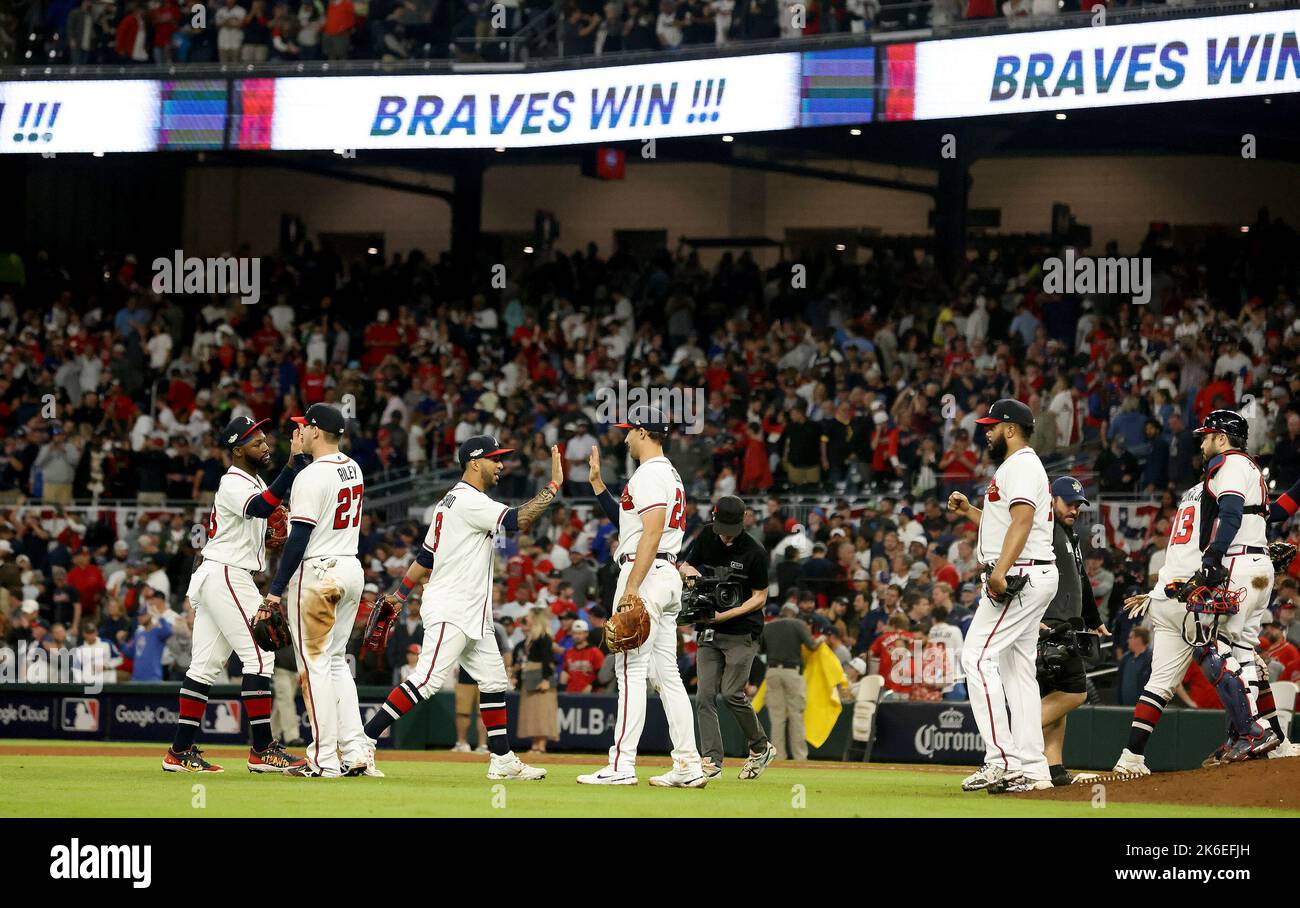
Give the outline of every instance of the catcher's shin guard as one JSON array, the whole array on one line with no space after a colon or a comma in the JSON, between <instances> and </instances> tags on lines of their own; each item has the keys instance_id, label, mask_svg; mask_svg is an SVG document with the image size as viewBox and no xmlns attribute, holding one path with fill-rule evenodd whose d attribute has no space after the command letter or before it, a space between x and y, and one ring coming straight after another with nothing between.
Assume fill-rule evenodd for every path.
<instances>
[{"instance_id":1,"label":"catcher's shin guard","mask_svg":"<svg viewBox=\"0 0 1300 908\"><path fill-rule=\"evenodd\" d=\"M1258 736L1261 730L1253 718L1245 685L1241 677L1240 666L1231 654L1231 650L1226 641L1217 639L1194 648L1194 656L1206 677L1216 688L1220 699L1228 715L1233 731L1242 737Z\"/></svg>"}]
</instances>

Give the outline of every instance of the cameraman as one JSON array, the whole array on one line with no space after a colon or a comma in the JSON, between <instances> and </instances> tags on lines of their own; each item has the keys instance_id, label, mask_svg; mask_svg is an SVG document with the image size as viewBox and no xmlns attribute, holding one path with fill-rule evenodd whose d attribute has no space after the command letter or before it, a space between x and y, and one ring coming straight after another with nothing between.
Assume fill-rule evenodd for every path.
<instances>
[{"instance_id":1,"label":"cameraman","mask_svg":"<svg viewBox=\"0 0 1300 908\"><path fill-rule=\"evenodd\" d=\"M745 505L739 497L725 495L715 504L712 523L703 528L681 559L679 569L689 585L702 576L700 568L726 568L729 581L751 592L746 600L697 624L697 712L705 776L710 779L721 776L724 752L716 701L719 690L748 741L749 755L738 778L757 779L777 753L765 734L745 691L763 630L763 609L768 597L768 555L760 543L743 531Z\"/></svg>"},{"instance_id":2,"label":"cameraman","mask_svg":"<svg viewBox=\"0 0 1300 908\"><path fill-rule=\"evenodd\" d=\"M1080 508L1089 504L1077 479L1067 476L1056 479L1051 485L1052 505L1054 512L1053 548L1060 579L1057 592L1043 616L1038 676L1042 705L1044 749L1053 784L1059 786L1070 785L1073 779L1063 766L1063 748L1067 715L1086 701L1086 674L1083 656L1074 637L1075 631L1087 627L1105 636L1109 633L1103 625L1090 589L1086 596L1083 592L1084 573L1080 545L1074 528ZM1044 655L1052 652L1054 665L1049 669Z\"/></svg>"}]
</instances>

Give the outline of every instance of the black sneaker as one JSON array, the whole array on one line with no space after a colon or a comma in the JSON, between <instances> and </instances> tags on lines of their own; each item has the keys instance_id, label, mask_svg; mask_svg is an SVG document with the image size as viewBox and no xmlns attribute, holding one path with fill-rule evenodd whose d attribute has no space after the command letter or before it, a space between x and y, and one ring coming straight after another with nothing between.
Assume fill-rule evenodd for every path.
<instances>
[{"instance_id":1,"label":"black sneaker","mask_svg":"<svg viewBox=\"0 0 1300 908\"><path fill-rule=\"evenodd\" d=\"M1060 787L1064 787L1072 785L1074 781L1074 775L1063 769L1060 773L1054 774L1051 778L1053 786Z\"/></svg>"}]
</instances>

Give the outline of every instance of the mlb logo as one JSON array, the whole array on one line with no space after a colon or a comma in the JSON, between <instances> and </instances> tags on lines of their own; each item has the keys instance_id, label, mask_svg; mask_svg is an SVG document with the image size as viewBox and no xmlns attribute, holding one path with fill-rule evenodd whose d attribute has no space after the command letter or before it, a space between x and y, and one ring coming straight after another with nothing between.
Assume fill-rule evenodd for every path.
<instances>
[{"instance_id":1,"label":"mlb logo","mask_svg":"<svg viewBox=\"0 0 1300 908\"><path fill-rule=\"evenodd\" d=\"M986 493L987 500L993 502L999 501L1001 496L996 483L996 480L991 481Z\"/></svg>"},{"instance_id":2,"label":"mlb logo","mask_svg":"<svg viewBox=\"0 0 1300 908\"><path fill-rule=\"evenodd\" d=\"M100 728L100 704L97 699L83 698L66 698L61 703L61 731L79 733L98 732Z\"/></svg>"},{"instance_id":3,"label":"mlb logo","mask_svg":"<svg viewBox=\"0 0 1300 908\"><path fill-rule=\"evenodd\" d=\"M204 717L203 727L206 732L217 734L241 734L242 703L236 700L215 700L209 701Z\"/></svg>"}]
</instances>

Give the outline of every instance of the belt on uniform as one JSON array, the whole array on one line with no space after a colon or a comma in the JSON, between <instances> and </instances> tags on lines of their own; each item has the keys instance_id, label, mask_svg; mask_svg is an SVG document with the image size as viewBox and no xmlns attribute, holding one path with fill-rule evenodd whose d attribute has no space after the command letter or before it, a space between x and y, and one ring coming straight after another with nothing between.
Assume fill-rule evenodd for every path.
<instances>
[{"instance_id":1,"label":"belt on uniform","mask_svg":"<svg viewBox=\"0 0 1300 908\"><path fill-rule=\"evenodd\" d=\"M1043 566L1057 564L1054 560L1021 559L1013 562L1013 567L1036 566ZM996 563L985 564L986 568L991 571L996 568Z\"/></svg>"},{"instance_id":2,"label":"belt on uniform","mask_svg":"<svg viewBox=\"0 0 1300 908\"><path fill-rule=\"evenodd\" d=\"M1264 555L1268 553L1268 549L1261 547L1243 545L1230 547L1225 553L1225 557L1244 555Z\"/></svg>"},{"instance_id":3,"label":"belt on uniform","mask_svg":"<svg viewBox=\"0 0 1300 908\"><path fill-rule=\"evenodd\" d=\"M678 557L673 554L664 552L660 552L655 555L655 560L663 560L675 565ZM623 565L635 562L635 555L623 555L618 560L620 565Z\"/></svg>"},{"instance_id":4,"label":"belt on uniform","mask_svg":"<svg viewBox=\"0 0 1300 908\"><path fill-rule=\"evenodd\" d=\"M792 669L796 669L801 670L803 666L797 663L784 663L774 662L769 665L769 668Z\"/></svg>"}]
</instances>

